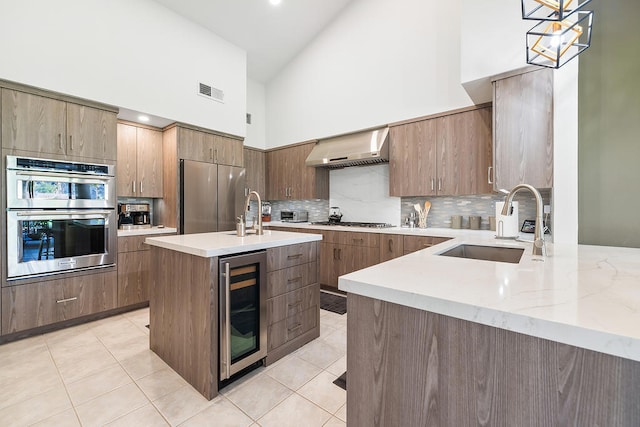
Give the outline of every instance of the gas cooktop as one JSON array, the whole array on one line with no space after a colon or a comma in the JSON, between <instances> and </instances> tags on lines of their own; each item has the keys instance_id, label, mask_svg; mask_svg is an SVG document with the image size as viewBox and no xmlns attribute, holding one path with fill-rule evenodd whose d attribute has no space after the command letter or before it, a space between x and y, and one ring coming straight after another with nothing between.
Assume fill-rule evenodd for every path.
<instances>
[{"instance_id":1,"label":"gas cooktop","mask_svg":"<svg viewBox=\"0 0 640 427\"><path fill-rule=\"evenodd\" d=\"M313 225L336 226L358 227L373 228L389 228L393 227L393 225L386 223L362 222L345 222L323 221L318 222L312 222Z\"/></svg>"}]
</instances>

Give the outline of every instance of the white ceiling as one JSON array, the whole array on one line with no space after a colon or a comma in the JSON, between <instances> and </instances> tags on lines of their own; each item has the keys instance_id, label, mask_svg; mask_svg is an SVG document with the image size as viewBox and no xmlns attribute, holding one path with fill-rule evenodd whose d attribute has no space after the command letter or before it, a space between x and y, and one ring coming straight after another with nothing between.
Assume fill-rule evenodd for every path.
<instances>
[{"instance_id":1,"label":"white ceiling","mask_svg":"<svg viewBox=\"0 0 640 427\"><path fill-rule=\"evenodd\" d=\"M273 77L342 11L342 9L354 0L282 0L278 6L272 6L268 0L154 0L190 20L206 28L247 52L247 69L248 77L259 82L266 83Z\"/></svg>"}]
</instances>

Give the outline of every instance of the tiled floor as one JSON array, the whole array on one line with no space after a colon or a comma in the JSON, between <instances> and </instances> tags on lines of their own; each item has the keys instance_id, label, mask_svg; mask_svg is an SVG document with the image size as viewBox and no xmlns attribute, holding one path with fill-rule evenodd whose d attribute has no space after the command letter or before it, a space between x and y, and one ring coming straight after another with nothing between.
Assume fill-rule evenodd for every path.
<instances>
[{"instance_id":1,"label":"tiled floor","mask_svg":"<svg viewBox=\"0 0 640 427\"><path fill-rule=\"evenodd\" d=\"M321 337L269 367L262 367L225 388L215 400L207 401L148 349L148 309L142 309L98 321L0 346L0 422L1 426L175 426L346 426L346 392L332 383L346 368L346 316L321 310Z\"/></svg>"}]
</instances>

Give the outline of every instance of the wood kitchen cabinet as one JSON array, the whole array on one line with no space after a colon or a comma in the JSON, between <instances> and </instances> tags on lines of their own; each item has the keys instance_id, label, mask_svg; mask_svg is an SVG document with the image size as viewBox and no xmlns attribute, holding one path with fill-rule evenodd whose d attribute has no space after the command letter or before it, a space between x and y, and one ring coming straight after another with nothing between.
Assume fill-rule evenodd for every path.
<instances>
[{"instance_id":1,"label":"wood kitchen cabinet","mask_svg":"<svg viewBox=\"0 0 640 427\"><path fill-rule=\"evenodd\" d=\"M136 197L159 198L163 196L163 186L162 163L163 159L162 146L162 132L150 128L134 126L129 124L117 123L117 145L118 149L117 162L117 196L122 197Z\"/></svg>"},{"instance_id":2,"label":"wood kitchen cabinet","mask_svg":"<svg viewBox=\"0 0 640 427\"><path fill-rule=\"evenodd\" d=\"M115 111L110 111L7 88L2 88L2 148L30 151L36 154L52 154L60 156L89 158L103 160L116 160L116 127L117 119Z\"/></svg>"},{"instance_id":3,"label":"wood kitchen cabinet","mask_svg":"<svg viewBox=\"0 0 640 427\"><path fill-rule=\"evenodd\" d=\"M319 303L320 289L318 281L318 242L312 242L267 249L267 321L268 325L267 334L268 350L267 363L270 364L319 336Z\"/></svg>"},{"instance_id":4,"label":"wood kitchen cabinet","mask_svg":"<svg viewBox=\"0 0 640 427\"><path fill-rule=\"evenodd\" d=\"M406 234L403 238L403 248L404 254L408 254L419 250L427 248L446 241L450 240L450 238L444 237L420 236L408 236Z\"/></svg>"},{"instance_id":5,"label":"wood kitchen cabinet","mask_svg":"<svg viewBox=\"0 0 640 427\"><path fill-rule=\"evenodd\" d=\"M542 69L493 81L493 133L495 178L494 185L495 190L505 189L509 190L521 183L529 184L537 188L551 188L553 184L553 70Z\"/></svg>"},{"instance_id":6,"label":"wood kitchen cabinet","mask_svg":"<svg viewBox=\"0 0 640 427\"><path fill-rule=\"evenodd\" d=\"M266 191L266 156L264 151L246 147L244 149L244 165L245 169L246 185L249 190L255 190L264 198L267 196Z\"/></svg>"},{"instance_id":7,"label":"wood kitchen cabinet","mask_svg":"<svg viewBox=\"0 0 640 427\"><path fill-rule=\"evenodd\" d=\"M183 159L236 166L243 166L243 146L241 140L231 138L218 135L211 133L179 126L178 129L178 158Z\"/></svg>"},{"instance_id":8,"label":"wood kitchen cabinet","mask_svg":"<svg viewBox=\"0 0 640 427\"><path fill-rule=\"evenodd\" d=\"M117 275L115 271L103 272L56 279L44 280L39 282L21 285L2 287L2 334L5 335L105 311L116 308L117 300Z\"/></svg>"},{"instance_id":9,"label":"wood kitchen cabinet","mask_svg":"<svg viewBox=\"0 0 640 427\"><path fill-rule=\"evenodd\" d=\"M303 144L295 145L271 150L266 153L267 200L306 199L329 199L329 169L309 167L304 163L316 142Z\"/></svg>"},{"instance_id":10,"label":"wood kitchen cabinet","mask_svg":"<svg viewBox=\"0 0 640 427\"><path fill-rule=\"evenodd\" d=\"M320 245L320 283L330 287L337 288L339 276L380 263L380 235L376 233L355 232L341 231L322 231L323 239Z\"/></svg>"},{"instance_id":11,"label":"wood kitchen cabinet","mask_svg":"<svg viewBox=\"0 0 640 427\"><path fill-rule=\"evenodd\" d=\"M387 261L398 257L404 255L404 243L402 235L390 234L380 234L380 262Z\"/></svg>"},{"instance_id":12,"label":"wood kitchen cabinet","mask_svg":"<svg viewBox=\"0 0 640 427\"><path fill-rule=\"evenodd\" d=\"M390 170L389 187L391 196L425 196L448 195L483 194L493 191L489 174L492 163L491 122L491 107L483 107L449 113L441 116L397 125L390 128Z\"/></svg>"}]
</instances>

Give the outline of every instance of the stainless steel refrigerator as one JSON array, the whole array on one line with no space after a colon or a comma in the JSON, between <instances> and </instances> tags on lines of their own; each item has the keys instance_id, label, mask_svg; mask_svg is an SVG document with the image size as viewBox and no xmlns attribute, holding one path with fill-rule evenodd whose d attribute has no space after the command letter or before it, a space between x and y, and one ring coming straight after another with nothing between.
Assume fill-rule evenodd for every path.
<instances>
[{"instance_id":1,"label":"stainless steel refrigerator","mask_svg":"<svg viewBox=\"0 0 640 427\"><path fill-rule=\"evenodd\" d=\"M244 213L245 191L245 168L221 165L181 159L180 164L180 234L186 234L235 230L236 218Z\"/></svg>"}]
</instances>

